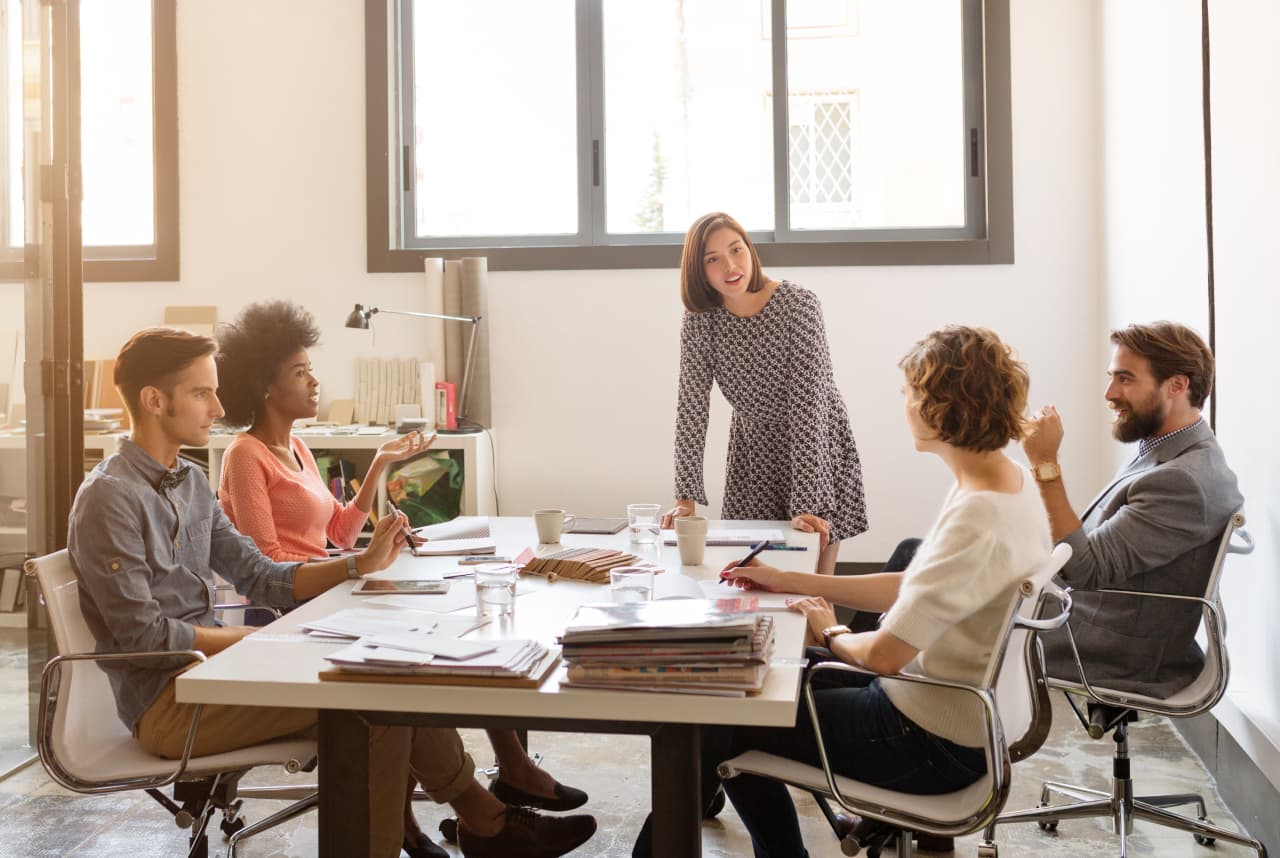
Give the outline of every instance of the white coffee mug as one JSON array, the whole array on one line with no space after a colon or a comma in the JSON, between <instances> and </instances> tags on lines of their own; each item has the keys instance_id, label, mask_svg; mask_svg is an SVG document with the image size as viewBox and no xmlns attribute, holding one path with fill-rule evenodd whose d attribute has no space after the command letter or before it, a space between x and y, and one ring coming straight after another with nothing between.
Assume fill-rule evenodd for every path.
<instances>
[{"instance_id":1,"label":"white coffee mug","mask_svg":"<svg viewBox=\"0 0 1280 858\"><path fill-rule=\"evenodd\" d=\"M682 566L693 566L702 565L708 532L708 519L704 516L691 516L674 519L676 538Z\"/></svg>"},{"instance_id":2,"label":"white coffee mug","mask_svg":"<svg viewBox=\"0 0 1280 858\"><path fill-rule=\"evenodd\" d=\"M571 527L576 520L575 516L562 509L541 509L534 511L533 516L538 536L539 542L545 544L552 544L560 542L561 536L565 528Z\"/></svg>"}]
</instances>

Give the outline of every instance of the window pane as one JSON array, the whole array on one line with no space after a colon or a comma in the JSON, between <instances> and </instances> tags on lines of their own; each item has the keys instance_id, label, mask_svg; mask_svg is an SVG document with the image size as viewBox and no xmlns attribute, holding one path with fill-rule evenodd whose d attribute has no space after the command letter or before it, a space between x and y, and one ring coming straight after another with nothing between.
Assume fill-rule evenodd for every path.
<instances>
[{"instance_id":1,"label":"window pane","mask_svg":"<svg viewBox=\"0 0 1280 858\"><path fill-rule=\"evenodd\" d=\"M771 83L771 48L766 3L745 3L740 0L662 0L658 2L603 0L603 12L607 231L614 233L684 232L696 217L713 210L726 210L749 229L770 230L774 227Z\"/></svg>"},{"instance_id":2,"label":"window pane","mask_svg":"<svg viewBox=\"0 0 1280 858\"><path fill-rule=\"evenodd\" d=\"M573 0L468 0L464 2L417 0L413 6L416 236L552 235L578 233L577 118L575 7Z\"/></svg>"},{"instance_id":3,"label":"window pane","mask_svg":"<svg viewBox=\"0 0 1280 858\"><path fill-rule=\"evenodd\" d=\"M151 245L155 243L154 215L155 209L153 133L152 41L151 0L81 0L81 78L82 164L84 188L83 217L83 245Z\"/></svg>"},{"instance_id":4,"label":"window pane","mask_svg":"<svg viewBox=\"0 0 1280 858\"><path fill-rule=\"evenodd\" d=\"M8 244L10 248L21 248L24 242L23 163L23 65L22 12L20 0L6 0L4 14L6 28L4 33L6 65L5 73L6 139L6 153L5 175L8 192L7 206Z\"/></svg>"},{"instance_id":5,"label":"window pane","mask_svg":"<svg viewBox=\"0 0 1280 858\"><path fill-rule=\"evenodd\" d=\"M963 104L962 10L960 0L788 0L789 172L792 229L831 229L964 226L965 138Z\"/></svg>"}]
</instances>

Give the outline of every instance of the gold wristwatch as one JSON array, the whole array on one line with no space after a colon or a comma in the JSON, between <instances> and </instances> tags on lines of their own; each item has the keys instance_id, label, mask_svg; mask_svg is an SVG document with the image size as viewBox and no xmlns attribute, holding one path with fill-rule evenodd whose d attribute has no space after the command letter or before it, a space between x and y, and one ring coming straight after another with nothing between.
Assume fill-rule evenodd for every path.
<instances>
[{"instance_id":1,"label":"gold wristwatch","mask_svg":"<svg viewBox=\"0 0 1280 858\"><path fill-rule=\"evenodd\" d=\"M1034 465L1032 469L1034 477L1037 482L1044 483L1052 482L1061 478L1061 469L1058 463L1053 461L1049 461Z\"/></svg>"},{"instance_id":2,"label":"gold wristwatch","mask_svg":"<svg viewBox=\"0 0 1280 858\"><path fill-rule=\"evenodd\" d=\"M846 625L840 624L827 627L822 631L823 645L830 650L832 639L840 635L852 633L852 630Z\"/></svg>"}]
</instances>

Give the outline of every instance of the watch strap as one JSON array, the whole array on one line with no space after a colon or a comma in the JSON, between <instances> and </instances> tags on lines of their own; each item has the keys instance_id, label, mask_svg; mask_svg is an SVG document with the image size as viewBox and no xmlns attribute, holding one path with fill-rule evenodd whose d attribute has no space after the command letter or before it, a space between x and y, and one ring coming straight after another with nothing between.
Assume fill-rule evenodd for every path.
<instances>
[{"instance_id":1,"label":"watch strap","mask_svg":"<svg viewBox=\"0 0 1280 858\"><path fill-rule=\"evenodd\" d=\"M347 577L351 579L356 579L361 577L356 562L356 556L354 553L346 555Z\"/></svg>"}]
</instances>

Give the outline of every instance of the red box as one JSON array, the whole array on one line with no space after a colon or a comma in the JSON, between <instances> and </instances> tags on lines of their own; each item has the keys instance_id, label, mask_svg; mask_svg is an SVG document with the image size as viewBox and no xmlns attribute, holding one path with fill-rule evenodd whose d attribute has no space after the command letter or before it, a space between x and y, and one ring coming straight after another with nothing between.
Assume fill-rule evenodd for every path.
<instances>
[{"instance_id":1,"label":"red box","mask_svg":"<svg viewBox=\"0 0 1280 858\"><path fill-rule=\"evenodd\" d=\"M436 395L435 410L435 420L438 427L449 429L457 429L456 384L449 382L435 382Z\"/></svg>"}]
</instances>

